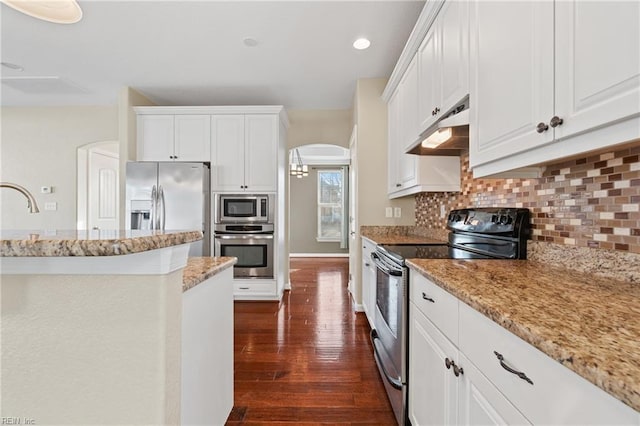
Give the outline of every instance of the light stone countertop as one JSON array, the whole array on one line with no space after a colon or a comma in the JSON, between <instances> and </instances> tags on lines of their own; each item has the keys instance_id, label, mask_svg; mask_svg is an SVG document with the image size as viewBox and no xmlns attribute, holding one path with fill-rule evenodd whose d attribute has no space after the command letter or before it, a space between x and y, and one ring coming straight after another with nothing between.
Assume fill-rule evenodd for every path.
<instances>
[{"instance_id":1,"label":"light stone countertop","mask_svg":"<svg viewBox=\"0 0 640 426\"><path fill-rule=\"evenodd\" d=\"M184 292L194 287L224 270L234 265L237 261L237 257L189 257L183 273L183 292Z\"/></svg>"},{"instance_id":2,"label":"light stone countertop","mask_svg":"<svg viewBox=\"0 0 640 426\"><path fill-rule=\"evenodd\" d=\"M408 265L465 303L575 372L633 408L640 412L640 285L632 283L554 267L539 262L523 260L473 260L409 259Z\"/></svg>"},{"instance_id":3,"label":"light stone countertop","mask_svg":"<svg viewBox=\"0 0 640 426\"><path fill-rule=\"evenodd\" d=\"M362 237L367 238L378 244L447 244L447 241L433 236L418 232L418 228L406 226L362 226L360 231Z\"/></svg>"},{"instance_id":4,"label":"light stone countertop","mask_svg":"<svg viewBox=\"0 0 640 426\"><path fill-rule=\"evenodd\" d=\"M162 231L140 230L90 230L84 231L68 230L46 231L20 230L13 230L9 231L0 231L0 257L61 257L84 256L106 256L125 255L163 248L197 241L202 239L202 231Z\"/></svg>"}]
</instances>

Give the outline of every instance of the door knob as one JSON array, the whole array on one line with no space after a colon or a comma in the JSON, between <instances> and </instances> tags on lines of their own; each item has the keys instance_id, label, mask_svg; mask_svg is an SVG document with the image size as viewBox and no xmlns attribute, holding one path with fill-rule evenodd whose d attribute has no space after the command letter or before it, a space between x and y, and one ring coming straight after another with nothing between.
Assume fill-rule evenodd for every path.
<instances>
[{"instance_id":1,"label":"door knob","mask_svg":"<svg viewBox=\"0 0 640 426\"><path fill-rule=\"evenodd\" d=\"M536 130L540 134L548 130L549 127L546 123L542 122L541 122L537 125Z\"/></svg>"},{"instance_id":2,"label":"door knob","mask_svg":"<svg viewBox=\"0 0 640 426\"><path fill-rule=\"evenodd\" d=\"M558 126L563 124L563 119L558 117L559 116L554 116L550 121L550 123L549 123L552 128L554 128Z\"/></svg>"}]
</instances>

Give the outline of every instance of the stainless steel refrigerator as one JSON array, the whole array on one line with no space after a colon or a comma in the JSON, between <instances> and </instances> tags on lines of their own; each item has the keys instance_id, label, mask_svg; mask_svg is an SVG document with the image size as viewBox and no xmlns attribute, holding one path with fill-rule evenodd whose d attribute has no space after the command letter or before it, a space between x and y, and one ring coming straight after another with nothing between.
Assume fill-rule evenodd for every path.
<instances>
[{"instance_id":1,"label":"stainless steel refrigerator","mask_svg":"<svg viewBox=\"0 0 640 426\"><path fill-rule=\"evenodd\" d=\"M147 162L128 162L126 170L126 229L190 230L203 230L203 240L192 243L189 256L211 256L210 176L209 165L202 163Z\"/></svg>"}]
</instances>

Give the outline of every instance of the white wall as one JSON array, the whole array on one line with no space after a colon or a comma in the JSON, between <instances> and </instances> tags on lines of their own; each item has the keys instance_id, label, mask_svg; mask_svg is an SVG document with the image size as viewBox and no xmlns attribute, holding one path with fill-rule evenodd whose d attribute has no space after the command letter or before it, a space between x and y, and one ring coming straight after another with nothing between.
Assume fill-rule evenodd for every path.
<instances>
[{"instance_id":1,"label":"white wall","mask_svg":"<svg viewBox=\"0 0 640 426\"><path fill-rule=\"evenodd\" d=\"M77 148L88 143L118 140L118 111L116 106L83 106L76 107L5 107L0 110L2 123L0 153L0 180L19 184L27 188L35 197L40 209L39 214L28 214L26 198L17 192L9 189L0 189L0 229L76 229L76 192ZM57 211L45 211L44 207L46 202L57 202ZM50 194L40 194L41 186L53 186L54 192Z\"/></svg>"},{"instance_id":2,"label":"white wall","mask_svg":"<svg viewBox=\"0 0 640 426\"><path fill-rule=\"evenodd\" d=\"M129 87L124 87L119 94L118 107L119 126L118 130L120 145L120 207L119 216L121 229L125 229L125 209L126 187L126 161L136 161L137 149L136 145L137 133L137 116L133 108L135 106L154 106L155 104L135 90Z\"/></svg>"}]
</instances>

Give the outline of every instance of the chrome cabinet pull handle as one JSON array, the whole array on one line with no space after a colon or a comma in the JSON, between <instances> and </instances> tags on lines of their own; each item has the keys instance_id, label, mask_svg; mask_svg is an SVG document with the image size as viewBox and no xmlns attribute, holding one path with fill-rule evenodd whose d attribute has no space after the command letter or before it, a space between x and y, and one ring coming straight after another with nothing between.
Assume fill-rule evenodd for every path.
<instances>
[{"instance_id":1,"label":"chrome cabinet pull handle","mask_svg":"<svg viewBox=\"0 0 640 426\"><path fill-rule=\"evenodd\" d=\"M434 299L427 296L426 293L422 292L422 297L423 299L433 303L435 303L435 300Z\"/></svg>"},{"instance_id":2,"label":"chrome cabinet pull handle","mask_svg":"<svg viewBox=\"0 0 640 426\"><path fill-rule=\"evenodd\" d=\"M537 125L536 130L540 134L548 130L549 127L546 123L542 122L541 122Z\"/></svg>"},{"instance_id":3,"label":"chrome cabinet pull handle","mask_svg":"<svg viewBox=\"0 0 640 426\"><path fill-rule=\"evenodd\" d=\"M558 126L563 124L563 119L558 117L559 116L555 116L551 118L550 123L549 123L552 128L554 128Z\"/></svg>"},{"instance_id":4,"label":"chrome cabinet pull handle","mask_svg":"<svg viewBox=\"0 0 640 426\"><path fill-rule=\"evenodd\" d=\"M504 356L496 351L494 351L494 353L499 361L501 366L507 371L518 376L520 378L533 385L533 383L531 379L527 377L527 375L523 372L518 371L513 369L507 365L504 361Z\"/></svg>"}]
</instances>

